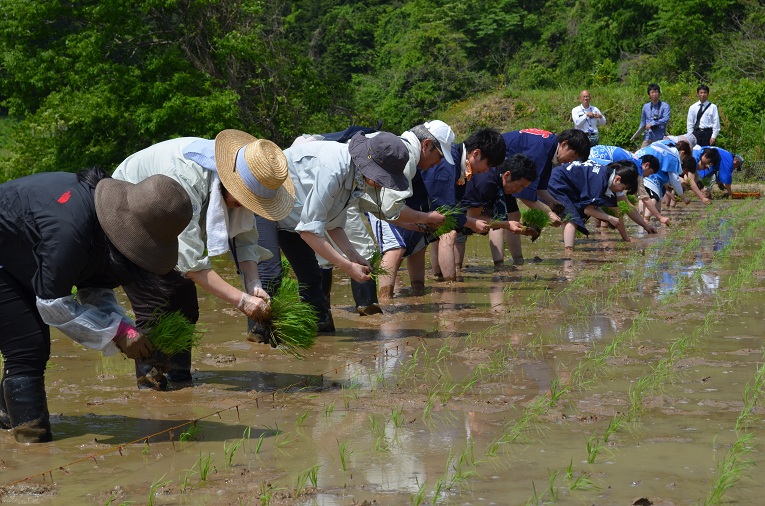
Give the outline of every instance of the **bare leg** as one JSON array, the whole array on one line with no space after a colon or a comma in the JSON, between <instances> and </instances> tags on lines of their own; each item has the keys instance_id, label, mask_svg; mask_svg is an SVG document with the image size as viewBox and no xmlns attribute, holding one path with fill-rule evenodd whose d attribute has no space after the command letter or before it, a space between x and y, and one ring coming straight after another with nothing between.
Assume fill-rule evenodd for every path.
<instances>
[{"instance_id":1,"label":"bare leg","mask_svg":"<svg viewBox=\"0 0 765 506\"><path fill-rule=\"evenodd\" d=\"M506 244L513 260L513 265L522 265L524 262L521 240L521 236L508 232L505 236ZM514 221L520 221L521 217L520 211L515 211L508 214L508 219Z\"/></svg>"},{"instance_id":2,"label":"bare leg","mask_svg":"<svg viewBox=\"0 0 765 506\"><path fill-rule=\"evenodd\" d=\"M382 300L392 298L398 270L400 268L405 250L404 248L397 248L395 249L386 251L383 255L381 262L381 268L387 272L387 274L379 276L378 280L379 290L379 299Z\"/></svg>"},{"instance_id":3,"label":"bare leg","mask_svg":"<svg viewBox=\"0 0 765 506\"><path fill-rule=\"evenodd\" d=\"M489 245L493 261L495 266L503 265L504 261L504 229L492 229L489 233Z\"/></svg>"},{"instance_id":4,"label":"bare leg","mask_svg":"<svg viewBox=\"0 0 765 506\"><path fill-rule=\"evenodd\" d=\"M564 246L567 251L573 251L575 242L576 228L575 224L570 222L566 222L563 226L563 236Z\"/></svg>"},{"instance_id":5,"label":"bare leg","mask_svg":"<svg viewBox=\"0 0 765 506\"><path fill-rule=\"evenodd\" d=\"M462 270L465 253L466 243L464 242L455 242L454 248L455 266L455 280L462 281Z\"/></svg>"},{"instance_id":6,"label":"bare leg","mask_svg":"<svg viewBox=\"0 0 765 506\"><path fill-rule=\"evenodd\" d=\"M425 254L426 250L424 249L407 257L407 269L409 274L412 291L412 295L419 296L424 294L425 266Z\"/></svg>"},{"instance_id":7,"label":"bare leg","mask_svg":"<svg viewBox=\"0 0 765 506\"><path fill-rule=\"evenodd\" d=\"M454 246L455 248L456 231L451 231L446 234L440 236L438 243L438 264L445 281L454 281L456 278L456 268Z\"/></svg>"}]
</instances>

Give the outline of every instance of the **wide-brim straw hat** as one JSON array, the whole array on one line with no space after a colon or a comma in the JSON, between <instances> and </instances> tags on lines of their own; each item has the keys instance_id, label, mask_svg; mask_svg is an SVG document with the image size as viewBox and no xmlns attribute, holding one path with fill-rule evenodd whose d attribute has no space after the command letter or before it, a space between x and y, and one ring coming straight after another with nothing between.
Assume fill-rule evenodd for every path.
<instances>
[{"instance_id":1,"label":"wide-brim straw hat","mask_svg":"<svg viewBox=\"0 0 765 506\"><path fill-rule=\"evenodd\" d=\"M295 194L294 186L289 174L286 158L282 150L271 141L257 138L243 131L228 129L220 132L215 139L215 159L218 175L225 189L242 205L257 214L275 222L286 217L294 208ZM243 158L237 167L237 154L244 147Z\"/></svg>"},{"instance_id":2,"label":"wide-brim straw hat","mask_svg":"<svg viewBox=\"0 0 765 506\"><path fill-rule=\"evenodd\" d=\"M178 235L186 228L192 217L192 206L189 195L178 182L165 175L153 175L136 184L110 178L99 180L95 190L95 207L98 220L107 237L122 254L132 262L146 270L161 275L166 274L175 268L178 258Z\"/></svg>"},{"instance_id":3,"label":"wide-brim straw hat","mask_svg":"<svg viewBox=\"0 0 765 506\"><path fill-rule=\"evenodd\" d=\"M358 132L351 139L349 143L349 152L354 163L363 175L384 187L399 191L405 191L409 186L409 180L403 172L409 160L409 155L406 146L401 138L389 132L381 132L376 135L368 137L362 132Z\"/></svg>"}]
</instances>

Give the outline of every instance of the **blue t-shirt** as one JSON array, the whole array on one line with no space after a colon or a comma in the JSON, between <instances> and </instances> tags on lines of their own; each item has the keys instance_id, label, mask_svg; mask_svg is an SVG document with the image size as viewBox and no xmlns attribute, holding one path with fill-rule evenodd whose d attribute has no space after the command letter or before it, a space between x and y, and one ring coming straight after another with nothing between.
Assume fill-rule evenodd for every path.
<instances>
[{"instance_id":1,"label":"blue t-shirt","mask_svg":"<svg viewBox=\"0 0 765 506\"><path fill-rule=\"evenodd\" d=\"M709 147L717 150L720 156L720 162L718 167L712 166L708 169L697 172L701 178L709 177L712 174L716 174L716 180L724 184L732 184L732 176L734 168L734 155L724 149L712 146L704 146L702 147L695 147L693 151L693 155L698 164L704 149Z\"/></svg>"},{"instance_id":2,"label":"blue t-shirt","mask_svg":"<svg viewBox=\"0 0 765 506\"><path fill-rule=\"evenodd\" d=\"M651 176L651 180L656 182L659 187L669 183L669 174L673 173L678 174L682 174L682 170L679 157L676 150L671 146L662 141L652 143L652 144L637 151L634 155L638 158L648 154L655 156L659 160L660 166L660 170L655 173Z\"/></svg>"},{"instance_id":3,"label":"blue t-shirt","mask_svg":"<svg viewBox=\"0 0 765 506\"><path fill-rule=\"evenodd\" d=\"M556 134L540 129L525 129L507 132L502 135L507 146L506 153L507 158L517 154L524 154L533 160L536 166L537 179L526 188L514 194L514 197L532 201L538 200L536 190L544 190L548 188L548 183L552 169L552 160L557 150L558 140Z\"/></svg>"},{"instance_id":4,"label":"blue t-shirt","mask_svg":"<svg viewBox=\"0 0 765 506\"><path fill-rule=\"evenodd\" d=\"M603 165L606 165L611 162L630 162L637 168L638 172L641 176L643 175L642 166L639 158L635 158L635 155L620 147L605 145L596 145L591 148L589 158Z\"/></svg>"}]
</instances>

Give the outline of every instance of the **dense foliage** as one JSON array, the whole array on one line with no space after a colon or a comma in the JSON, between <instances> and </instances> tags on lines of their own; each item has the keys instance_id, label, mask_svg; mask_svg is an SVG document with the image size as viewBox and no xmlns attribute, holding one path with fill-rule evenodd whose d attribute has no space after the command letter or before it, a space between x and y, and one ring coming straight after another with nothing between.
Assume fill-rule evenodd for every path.
<instances>
[{"instance_id":1,"label":"dense foliage","mask_svg":"<svg viewBox=\"0 0 765 506\"><path fill-rule=\"evenodd\" d=\"M400 131L437 114L443 116L448 107L500 89L512 110L528 107L533 97L545 97L539 107L559 106L562 121L548 127L555 130L566 126L566 114L576 102L576 90L584 87L631 91L623 98L630 115L645 98L645 84L656 80L667 90L677 84L678 103L672 103L678 120L693 100L696 83L710 83L714 102L760 145L763 138L765 51L765 6L759 0L638 0L630 3L611 0L445 0L438 2L427 0L132 0L4 0L0 16L0 99L12 127L0 142L0 181L33 171L74 170L96 164L110 169L130 153L166 138L188 135L212 137L223 128L240 128L286 145L300 133L339 130L351 123L374 123L381 118L387 130ZM728 121L729 144L755 149L751 139L740 138ZM636 125L632 118L622 127L626 133ZM604 109L596 93L592 102ZM547 96L530 92L547 89ZM621 131L612 140L624 140ZM615 109L611 115L628 114Z\"/></svg>"}]
</instances>

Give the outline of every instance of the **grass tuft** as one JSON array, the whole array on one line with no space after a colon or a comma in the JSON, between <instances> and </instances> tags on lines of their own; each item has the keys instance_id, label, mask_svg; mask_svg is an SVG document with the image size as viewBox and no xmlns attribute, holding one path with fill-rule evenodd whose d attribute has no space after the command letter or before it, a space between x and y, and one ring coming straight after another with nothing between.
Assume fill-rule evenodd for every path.
<instances>
[{"instance_id":1,"label":"grass tuft","mask_svg":"<svg viewBox=\"0 0 765 506\"><path fill-rule=\"evenodd\" d=\"M437 208L436 211L445 217L445 222L434 231L434 235L438 237L451 231L456 229L457 225L457 221L456 216L464 213L463 210L459 205L442 205Z\"/></svg>"},{"instance_id":2,"label":"grass tuft","mask_svg":"<svg viewBox=\"0 0 765 506\"><path fill-rule=\"evenodd\" d=\"M318 329L317 324L318 316L314 308L308 303L301 300L299 293L299 286L297 280L290 278L284 278L278 292L271 299L271 307L270 336L271 342L277 343L280 350L297 358L303 359L301 351L309 348L315 344Z\"/></svg>"},{"instance_id":3,"label":"grass tuft","mask_svg":"<svg viewBox=\"0 0 765 506\"><path fill-rule=\"evenodd\" d=\"M161 314L155 318L153 325L147 336L154 347L159 351L169 356L173 355L191 348L198 345L205 333L196 329L196 325L190 322L179 310L175 312Z\"/></svg>"}]
</instances>

